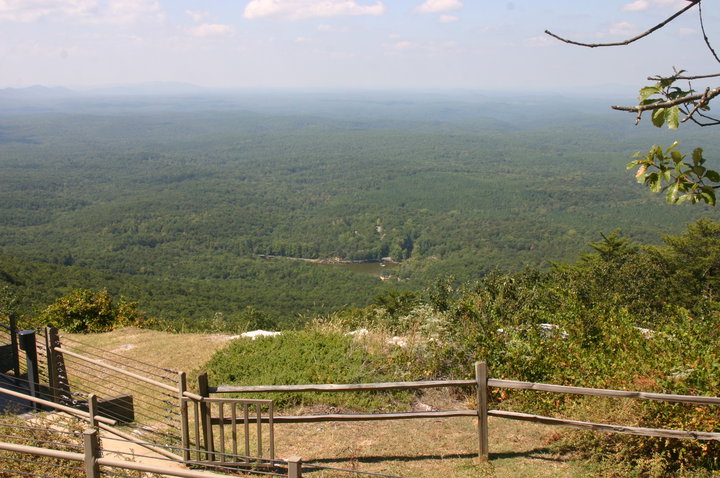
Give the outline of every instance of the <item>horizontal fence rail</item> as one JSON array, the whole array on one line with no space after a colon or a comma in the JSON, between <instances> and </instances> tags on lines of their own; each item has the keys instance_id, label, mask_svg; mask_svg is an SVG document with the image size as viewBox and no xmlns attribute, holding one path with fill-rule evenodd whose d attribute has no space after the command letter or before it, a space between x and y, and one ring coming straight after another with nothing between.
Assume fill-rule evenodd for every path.
<instances>
[{"instance_id":1,"label":"horizontal fence rail","mask_svg":"<svg viewBox=\"0 0 720 478\"><path fill-rule=\"evenodd\" d=\"M558 385L539 383L507 380L493 379L488 379L488 386L499 388L515 389L539 391L575 394L604 397L626 398L659 401L690 404L720 405L720 397L689 395L682 395L616 390L579 387Z\"/></svg>"},{"instance_id":2,"label":"horizontal fence rail","mask_svg":"<svg viewBox=\"0 0 720 478\"><path fill-rule=\"evenodd\" d=\"M625 426L609 424L604 424L564 419L500 410L489 410L488 415L515 420L527 421L551 425L556 425L588 430L653 437L673 438L680 439L711 440L720 440L720 433L693 431L675 430Z\"/></svg>"},{"instance_id":3,"label":"horizontal fence rail","mask_svg":"<svg viewBox=\"0 0 720 478\"><path fill-rule=\"evenodd\" d=\"M84 452L77 452L25 445L0 441L0 451L37 457L44 457L71 462L78 462L84 465L85 477L90 478L99 478L104 475L111 476L117 476L117 470L128 470L151 474L155 476L190 478L216 478L222 476L237 476L236 470L225 469L221 466L215 467L213 471L196 470L174 466L165 466L108 457L104 457L101 449L97 431L93 429L87 429L82 433L83 439L83 445L79 447ZM284 460L273 460L269 462L274 471L245 470L245 472L255 475L285 477L290 478L302 478L303 471L320 470L333 470L350 474L354 476L362 475L395 478L404 478L399 476L379 473L364 472L357 470L347 470L312 464L306 464L298 457L290 457ZM43 476L11 469L6 471L14 472L20 475ZM60 470L69 468L58 464Z\"/></svg>"},{"instance_id":4,"label":"horizontal fence rail","mask_svg":"<svg viewBox=\"0 0 720 478\"><path fill-rule=\"evenodd\" d=\"M655 393L559 385L488 378L486 365L479 362L476 366L476 380L415 381L353 384L321 384L254 386L242 386L222 385L207 388L208 393L230 393L337 392L349 392L436 388L445 387L477 387L477 398L478 408L474 410L460 410L417 412L358 414L340 414L285 416L274 416L274 423L297 423L366 421L461 417L478 417L480 458L488 459L487 432L487 416L597 431L651 437L702 440L720 440L720 433L682 430L662 429L596 423L500 410L491 410L487 408L487 388L498 388L582 395L598 397L625 398L697 405L720 405L720 397Z\"/></svg>"},{"instance_id":5,"label":"horizontal fence rail","mask_svg":"<svg viewBox=\"0 0 720 478\"><path fill-rule=\"evenodd\" d=\"M103 363L99 363L98 359L91 358L60 347L55 347L53 350L92 364L127 376L148 384L150 384L168 391L175 393L177 392L177 387L173 387L169 385L117 367Z\"/></svg>"},{"instance_id":6,"label":"horizontal fence rail","mask_svg":"<svg viewBox=\"0 0 720 478\"><path fill-rule=\"evenodd\" d=\"M443 381L418 381L396 382L387 382L356 384L317 384L295 385L251 386L237 386L223 385L216 387L208 387L209 393L257 393L280 392L313 392L328 391L333 392L356 391L379 390L414 389L469 386L475 386L477 382L474 380L447 380Z\"/></svg>"},{"instance_id":7,"label":"horizontal fence rail","mask_svg":"<svg viewBox=\"0 0 720 478\"><path fill-rule=\"evenodd\" d=\"M75 462L85 463L86 469L86 477L91 478L101 477L103 473L96 467L103 466L125 470L129 470L165 476L188 478L216 478L221 475L213 472L199 471L187 469L159 466L98 456L97 447L86 447L85 453L71 452L0 442L0 450L23 454L46 457ZM292 478L299 476L287 474L272 474L276 476L288 476ZM96 431L86 432L86 437Z\"/></svg>"}]
</instances>

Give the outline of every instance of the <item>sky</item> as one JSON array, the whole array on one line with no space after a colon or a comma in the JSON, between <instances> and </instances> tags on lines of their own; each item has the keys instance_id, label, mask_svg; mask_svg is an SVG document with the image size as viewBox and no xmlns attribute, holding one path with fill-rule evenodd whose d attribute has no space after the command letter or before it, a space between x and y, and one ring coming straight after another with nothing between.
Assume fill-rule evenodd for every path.
<instances>
[{"instance_id":1,"label":"sky","mask_svg":"<svg viewBox=\"0 0 720 478\"><path fill-rule=\"evenodd\" d=\"M592 49L566 45L543 34L545 29L576 40L591 42L619 41L646 30L688 3L681 0L245 0L0 0L0 88L37 85L81 88L153 82L180 82L213 88L443 89L580 91L621 85L642 86L650 74L669 73L674 65L696 74L712 72L718 68L702 42L697 12L689 12L656 34L627 47ZM707 32L720 31L720 2L710 0L703 9Z\"/></svg>"}]
</instances>

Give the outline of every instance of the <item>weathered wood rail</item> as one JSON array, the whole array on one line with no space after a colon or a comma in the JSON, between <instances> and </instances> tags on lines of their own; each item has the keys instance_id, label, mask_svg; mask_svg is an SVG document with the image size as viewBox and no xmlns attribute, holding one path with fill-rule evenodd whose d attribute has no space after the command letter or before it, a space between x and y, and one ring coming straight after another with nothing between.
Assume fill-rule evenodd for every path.
<instances>
[{"instance_id":1,"label":"weathered wood rail","mask_svg":"<svg viewBox=\"0 0 720 478\"><path fill-rule=\"evenodd\" d=\"M486 363L477 363L475 367L476 378L472 380L417 381L351 384L318 384L263 386L241 386L221 385L213 387L206 386L202 394L208 397L210 393L221 394L275 393L290 392L352 392L453 387L476 387L477 410L461 410L391 413L307 415L301 416L274 416L274 423L307 423L331 421L356 421L467 417L477 417L478 423L479 457L487 460L489 455L488 434L488 416L604 432L617 433L651 437L703 440L720 440L720 433L683 430L661 429L589 422L509 411L488 409L488 391L489 387L615 398L622 398L702 405L720 405L720 397L708 396L669 394L569 386L489 378Z\"/></svg>"}]
</instances>

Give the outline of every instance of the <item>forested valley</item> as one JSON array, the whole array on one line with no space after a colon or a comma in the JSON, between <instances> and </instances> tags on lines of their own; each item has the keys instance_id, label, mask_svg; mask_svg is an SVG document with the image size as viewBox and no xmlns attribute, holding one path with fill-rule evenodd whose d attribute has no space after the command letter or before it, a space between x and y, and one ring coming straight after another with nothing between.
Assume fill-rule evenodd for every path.
<instances>
[{"instance_id":1,"label":"forested valley","mask_svg":"<svg viewBox=\"0 0 720 478\"><path fill-rule=\"evenodd\" d=\"M416 291L448 278L456 284L479 279L494 270L513 272L528 267L546 270L556 261L574 261L595 241L615 230L640 243L660 243L663 234L678 233L698 217L718 217L709 207L671 207L636 184L624 167L633 153L665 139L656 131L606 109L606 100L541 97L515 99L486 95L306 93L174 96L86 97L65 93L32 99L5 91L0 96L0 273L5 306L30 315L75 288L101 289L139 303L144 313L189 328L211 321L231 323L240 316L259 313L284 327L299 326L313 315L372 304L389 291ZM401 262L381 278L343 269L265 255L295 258ZM718 148L718 140L686 130L681 138L691 148L700 138L707 151Z\"/></svg>"},{"instance_id":2,"label":"forested valley","mask_svg":"<svg viewBox=\"0 0 720 478\"><path fill-rule=\"evenodd\" d=\"M716 209L702 204L672 206L637 183L625 167L634 153L668 141L666 133L606 111L606 99L433 94L283 93L147 97L79 97L64 91L33 99L0 90L0 316L17 314L25 328L54 325L68 333L105 332L133 325L170 332L241 332L258 328L283 330L277 338L232 340L202 366L215 383L273 384L334 383L470 378L474 361L485 360L495 378L645 392L717 396L719 392L720 226ZM553 433L542 450L594 463L599 476L712 476L720 467L720 441L645 438L577 431ZM709 432L720 431L720 416L712 405L669 404L494 389L488 394L493 408L600 423ZM318 403L360 410L398 407L392 395L354 399L286 394L272 397L281 408ZM673 136L687 149L702 146L708 158L717 158L718 137L688 128ZM353 270L358 264L374 266L372 274Z\"/></svg>"}]
</instances>

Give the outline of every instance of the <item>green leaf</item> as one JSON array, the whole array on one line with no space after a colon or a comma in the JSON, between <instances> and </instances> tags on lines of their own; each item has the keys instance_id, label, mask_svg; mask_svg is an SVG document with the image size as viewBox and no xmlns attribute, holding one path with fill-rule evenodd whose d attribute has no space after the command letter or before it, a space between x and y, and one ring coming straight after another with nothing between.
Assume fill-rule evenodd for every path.
<instances>
[{"instance_id":1,"label":"green leaf","mask_svg":"<svg viewBox=\"0 0 720 478\"><path fill-rule=\"evenodd\" d=\"M645 100L651 96L656 94L660 94L661 93L661 89L657 86L646 86L648 87L643 87L640 91L640 96L637 98L640 100Z\"/></svg>"},{"instance_id":2,"label":"green leaf","mask_svg":"<svg viewBox=\"0 0 720 478\"><path fill-rule=\"evenodd\" d=\"M679 189L679 185L678 183L674 183L668 187L666 194L666 201L671 204L672 204L676 203L678 198L677 199Z\"/></svg>"},{"instance_id":3,"label":"green leaf","mask_svg":"<svg viewBox=\"0 0 720 478\"><path fill-rule=\"evenodd\" d=\"M652 123L657 127L662 127L664 123L665 119L665 108L660 108L658 109L653 111L652 118Z\"/></svg>"},{"instance_id":4,"label":"green leaf","mask_svg":"<svg viewBox=\"0 0 720 478\"><path fill-rule=\"evenodd\" d=\"M705 175L706 178L711 181L716 183L720 182L720 175L717 171L711 170L706 170Z\"/></svg>"},{"instance_id":5,"label":"green leaf","mask_svg":"<svg viewBox=\"0 0 720 478\"><path fill-rule=\"evenodd\" d=\"M649 186L652 191L657 193L662 190L662 184L660 176L658 173L650 173L645 179L645 183Z\"/></svg>"},{"instance_id":6,"label":"green leaf","mask_svg":"<svg viewBox=\"0 0 720 478\"><path fill-rule=\"evenodd\" d=\"M668 129L677 129L679 125L679 108L677 105L665 110L664 119L667 123Z\"/></svg>"},{"instance_id":7,"label":"green leaf","mask_svg":"<svg viewBox=\"0 0 720 478\"><path fill-rule=\"evenodd\" d=\"M702 164L706 161L703 157L703 149L701 148L696 148L693 152L693 162L696 164Z\"/></svg>"},{"instance_id":8,"label":"green leaf","mask_svg":"<svg viewBox=\"0 0 720 478\"><path fill-rule=\"evenodd\" d=\"M712 187L706 186L702 187L702 192L701 196L704 201L708 204L715 206L716 200L715 191Z\"/></svg>"}]
</instances>

